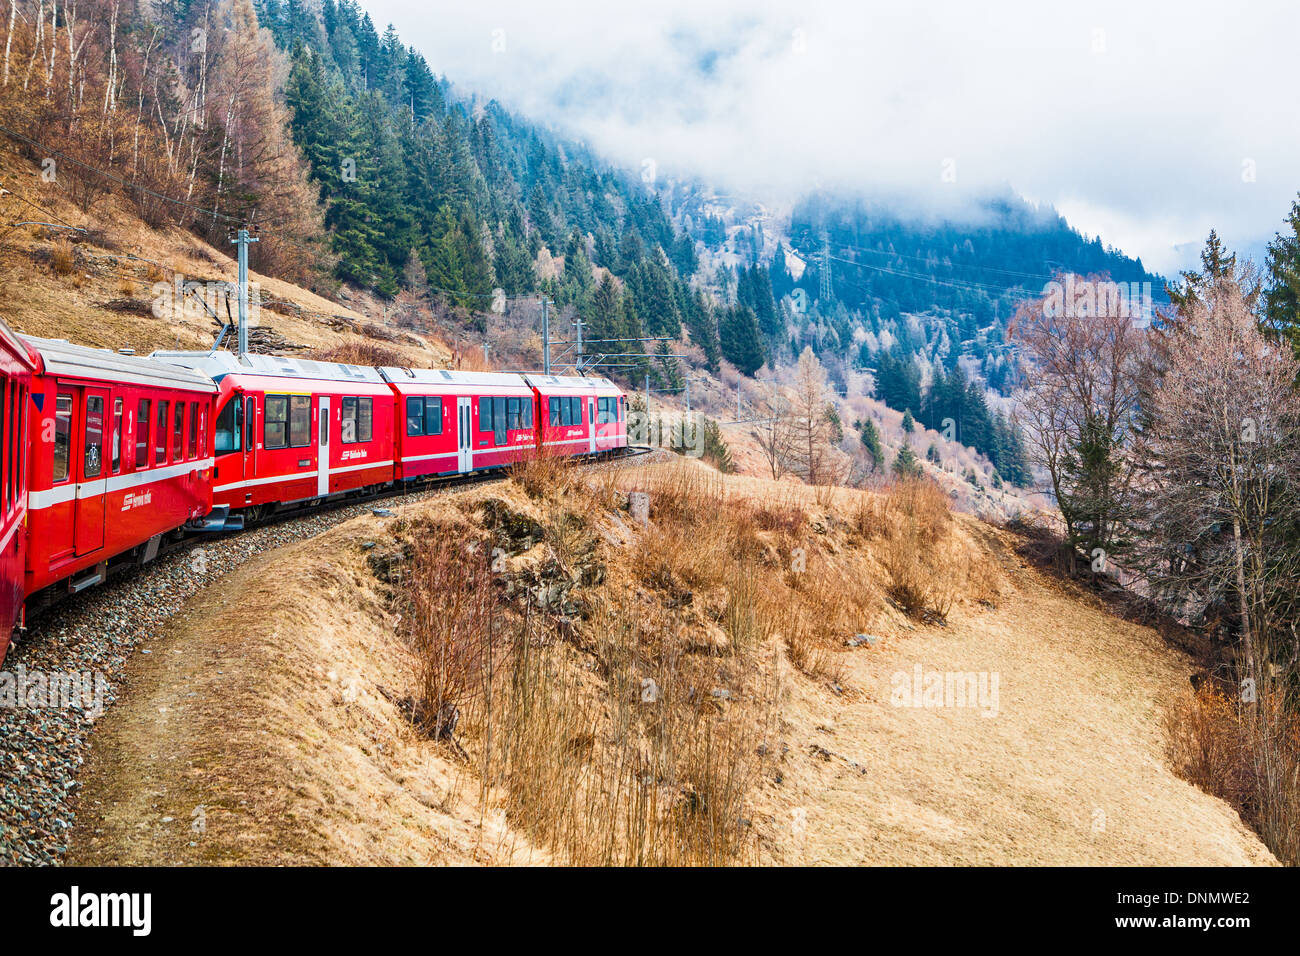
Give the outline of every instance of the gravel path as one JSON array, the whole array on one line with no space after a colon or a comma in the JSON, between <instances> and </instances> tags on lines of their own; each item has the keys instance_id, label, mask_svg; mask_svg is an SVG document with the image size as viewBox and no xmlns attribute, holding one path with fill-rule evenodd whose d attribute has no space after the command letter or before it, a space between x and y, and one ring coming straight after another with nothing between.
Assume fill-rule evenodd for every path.
<instances>
[{"instance_id":1,"label":"gravel path","mask_svg":"<svg viewBox=\"0 0 1300 956\"><path fill-rule=\"evenodd\" d=\"M7 674L99 674L107 683L101 706L110 706L123 685L129 656L152 653L148 643L157 637L166 621L195 593L254 556L319 533L370 510L420 501L435 495L463 491L468 485L460 483L340 507L201 542L196 547L166 556L145 567L123 571L106 584L69 599L32 621L24 641L11 647L1 668ZM39 707L5 706L0 693L0 865L60 864L74 817L68 798L75 793L97 715L77 706ZM638 465L674 458L673 454L661 450L633 459ZM594 469L626 465L627 459L585 466Z\"/></svg>"},{"instance_id":2,"label":"gravel path","mask_svg":"<svg viewBox=\"0 0 1300 956\"><path fill-rule=\"evenodd\" d=\"M1 668L10 675L99 673L107 683L102 706L109 706L123 686L129 655L151 653L149 643L190 596L255 555L320 533L337 524L370 511L464 489L465 485L452 485L340 507L201 542L196 547L171 554L143 568L123 571L106 584L64 601L32 622L25 640L11 648ZM66 850L74 815L67 799L77 790L77 777L89 747L95 719L82 706L18 707L0 705L0 865L59 864Z\"/></svg>"}]
</instances>

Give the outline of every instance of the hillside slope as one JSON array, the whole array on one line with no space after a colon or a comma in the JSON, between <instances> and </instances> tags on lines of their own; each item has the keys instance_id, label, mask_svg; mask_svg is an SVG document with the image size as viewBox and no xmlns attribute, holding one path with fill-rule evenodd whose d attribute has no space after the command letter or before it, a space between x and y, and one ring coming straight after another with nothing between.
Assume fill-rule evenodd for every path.
<instances>
[{"instance_id":1,"label":"hillside slope","mask_svg":"<svg viewBox=\"0 0 1300 956\"><path fill-rule=\"evenodd\" d=\"M755 838L752 862L786 864L1270 864L1273 857L1225 804L1175 777L1166 761L1162 714L1187 689L1188 662L1149 629L1119 621L1090 599L1067 591L1014 556L1014 537L963 517L955 530L989 565L993 598L962 602L943 627L913 623L886 607L870 623L875 645L835 648L824 677L809 677L782 659L774 675L776 716L760 749L769 756L747 803ZM362 517L251 563L194 598L147 657L135 657L127 691L102 720L81 793L69 860L76 863L548 863L553 856L504 813L499 789L481 790L473 761L462 761L447 745L420 739L389 700L390 689L408 686L411 661L367 556L419 522L468 513L487 495L528 512L527 498L505 483L399 507L395 518ZM917 665L925 671L991 672L999 677L995 716L983 716L981 708L916 708L893 706L897 673L910 676ZM728 492L793 508L790 486L732 478ZM815 530L835 552L851 546L833 530L837 511L811 503ZM611 580L639 560L633 547L608 563ZM202 833L190 824L205 807ZM724 649L716 664L732 669Z\"/></svg>"}]
</instances>

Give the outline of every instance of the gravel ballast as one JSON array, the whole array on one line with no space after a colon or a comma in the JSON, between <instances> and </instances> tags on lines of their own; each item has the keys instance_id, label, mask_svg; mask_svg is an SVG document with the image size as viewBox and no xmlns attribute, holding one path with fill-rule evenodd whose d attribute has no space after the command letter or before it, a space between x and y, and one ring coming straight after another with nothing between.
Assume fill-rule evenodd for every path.
<instances>
[{"instance_id":1,"label":"gravel ballast","mask_svg":"<svg viewBox=\"0 0 1300 956\"><path fill-rule=\"evenodd\" d=\"M0 670L0 680L10 677L10 698L21 674L33 679L43 675L89 675L92 687L97 676L102 682L102 698L58 706L12 706L5 703L5 687L0 683L0 865L60 865L66 852L75 814L69 798L77 792L78 777L91 744L95 721L124 689L131 654L150 654L166 623L192 595L255 556L313 536L347 520L385 508L466 489L462 481L402 495L390 495L288 518L242 532L203 539L140 568L123 570L106 583L68 599L31 620L26 638L11 646ZM667 451L658 450L633 459L638 466L676 457ZM587 465L593 469L621 466L621 460Z\"/></svg>"},{"instance_id":2,"label":"gravel ballast","mask_svg":"<svg viewBox=\"0 0 1300 956\"><path fill-rule=\"evenodd\" d=\"M372 500L287 519L236 534L215 536L142 567L121 572L106 583L60 603L32 620L25 638L10 648L0 672L33 680L42 675L101 675L106 687L101 706L109 707L123 688L129 656L153 653L150 645L170 617L196 592L254 556L315 535L346 520L368 513L377 506ZM0 865L45 865L61 863L74 815L69 802L91 741L98 700L80 701L71 706L6 706L0 694ZM412 502L464 486L447 486L379 500L384 504Z\"/></svg>"}]
</instances>

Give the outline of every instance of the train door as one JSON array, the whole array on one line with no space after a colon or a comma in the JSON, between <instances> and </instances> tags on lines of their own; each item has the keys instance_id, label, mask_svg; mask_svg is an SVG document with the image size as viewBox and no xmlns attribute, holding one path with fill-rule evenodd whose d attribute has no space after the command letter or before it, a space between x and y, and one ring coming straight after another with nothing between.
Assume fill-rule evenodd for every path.
<instances>
[{"instance_id":1,"label":"train door","mask_svg":"<svg viewBox=\"0 0 1300 956\"><path fill-rule=\"evenodd\" d=\"M471 398L461 397L458 401L458 471L463 473L472 471Z\"/></svg>"},{"instance_id":2,"label":"train door","mask_svg":"<svg viewBox=\"0 0 1300 956\"><path fill-rule=\"evenodd\" d=\"M322 395L319 399L319 433L318 452L317 493L321 498L329 495L330 440L330 398Z\"/></svg>"},{"instance_id":3,"label":"train door","mask_svg":"<svg viewBox=\"0 0 1300 956\"><path fill-rule=\"evenodd\" d=\"M245 439L243 443L243 479L248 480L256 477L257 459L257 436L260 434L256 427L257 413L257 399L255 395L245 395L244 400L244 420ZM245 502L251 502L252 497L251 493L245 492Z\"/></svg>"},{"instance_id":4,"label":"train door","mask_svg":"<svg viewBox=\"0 0 1300 956\"><path fill-rule=\"evenodd\" d=\"M80 420L79 441L73 441L71 468L75 473L74 553L79 556L98 550L104 546L105 518L108 470L105 458L107 409L110 397L106 388L79 388L82 409L80 416L74 416L73 421Z\"/></svg>"},{"instance_id":5,"label":"train door","mask_svg":"<svg viewBox=\"0 0 1300 956\"><path fill-rule=\"evenodd\" d=\"M595 397L588 396L586 401L587 403L587 426L589 438L589 453L595 453L597 447L596 434Z\"/></svg>"}]
</instances>

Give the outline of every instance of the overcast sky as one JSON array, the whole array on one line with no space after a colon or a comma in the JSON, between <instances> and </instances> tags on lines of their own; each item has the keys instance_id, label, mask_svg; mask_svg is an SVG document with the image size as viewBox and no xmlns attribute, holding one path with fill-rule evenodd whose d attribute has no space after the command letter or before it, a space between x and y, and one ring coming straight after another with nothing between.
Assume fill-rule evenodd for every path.
<instances>
[{"instance_id":1,"label":"overcast sky","mask_svg":"<svg viewBox=\"0 0 1300 956\"><path fill-rule=\"evenodd\" d=\"M817 185L896 191L938 199L1005 182L1031 200L1052 203L1076 226L1168 273L1191 262L1212 225L1234 245L1256 247L1276 231L1300 187L1300 100L1295 71L1300 12L1298 0L1219 2L1076 2L1059 11L1049 2L826 2L822 0L666 0L650 3L591 0L473 0L430 7L427 0L361 0L381 32L389 22L452 82L561 129L635 169L653 158L661 175L693 174L760 199L786 200Z\"/></svg>"}]
</instances>

